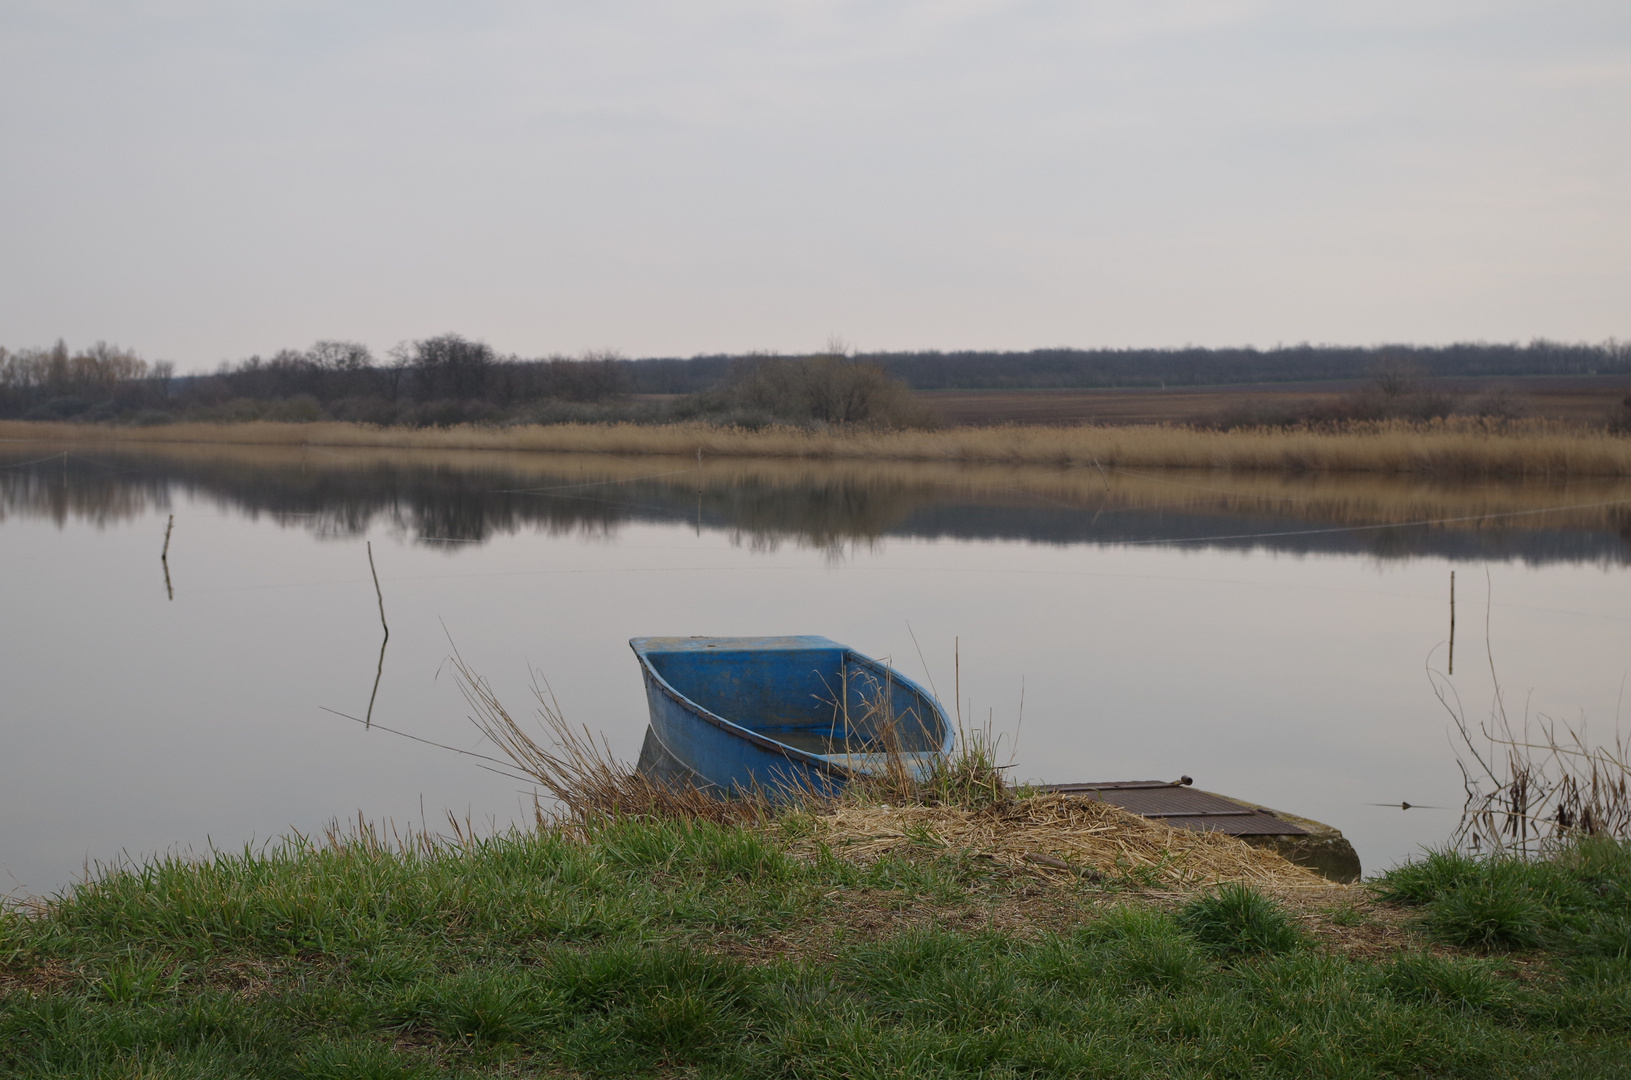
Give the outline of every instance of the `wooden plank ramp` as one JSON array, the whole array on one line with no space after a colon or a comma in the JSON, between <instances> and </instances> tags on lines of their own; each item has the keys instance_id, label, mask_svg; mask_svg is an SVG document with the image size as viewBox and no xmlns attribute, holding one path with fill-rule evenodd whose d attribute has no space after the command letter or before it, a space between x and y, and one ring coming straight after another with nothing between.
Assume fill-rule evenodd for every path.
<instances>
[{"instance_id":1,"label":"wooden plank ramp","mask_svg":"<svg viewBox=\"0 0 1631 1080\"><path fill-rule=\"evenodd\" d=\"M1189 775L1173 781L1131 780L1036 785L1036 790L1091 798L1117 805L1134 813L1171 826L1196 831L1214 831L1236 836L1251 845L1274 850L1290 861L1308 867L1338 883L1353 883L1361 878L1361 865L1356 851L1338 829L1322 823L1224 795L1195 788Z\"/></svg>"}]
</instances>

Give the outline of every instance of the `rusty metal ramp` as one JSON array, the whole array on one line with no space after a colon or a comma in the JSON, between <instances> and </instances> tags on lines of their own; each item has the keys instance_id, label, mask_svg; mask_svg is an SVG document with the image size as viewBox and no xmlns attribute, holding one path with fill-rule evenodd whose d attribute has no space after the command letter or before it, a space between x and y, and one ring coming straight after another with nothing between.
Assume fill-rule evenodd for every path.
<instances>
[{"instance_id":1,"label":"rusty metal ramp","mask_svg":"<svg viewBox=\"0 0 1631 1080\"><path fill-rule=\"evenodd\" d=\"M1093 798L1120 806L1134 813L1175 827L1199 831L1216 831L1237 836L1285 836L1308 835L1308 830L1276 816L1268 809L1251 807L1189 786L1189 777L1177 781L1125 781L1039 785L1039 790Z\"/></svg>"}]
</instances>

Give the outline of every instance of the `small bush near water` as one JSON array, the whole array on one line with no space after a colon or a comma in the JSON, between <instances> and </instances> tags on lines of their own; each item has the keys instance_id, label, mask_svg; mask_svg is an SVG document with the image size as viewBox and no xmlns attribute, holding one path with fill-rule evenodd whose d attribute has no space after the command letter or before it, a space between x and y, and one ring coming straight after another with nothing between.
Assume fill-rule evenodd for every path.
<instances>
[{"instance_id":1,"label":"small bush near water","mask_svg":"<svg viewBox=\"0 0 1631 1080\"><path fill-rule=\"evenodd\" d=\"M595 825L393 848L366 834L187 862L171 858L117 869L36 907L0 914L0 1075L8 1077L428 1077L489 1075L779 1077L1126 1077L1619 1076L1631 1070L1631 979L1624 902L1631 852L1619 844L1582 845L1549 864L1523 867L1437 855L1388 874L1379 889L1430 917L1471 890L1512 888L1530 901L1541 946L1526 953L1521 976L1509 958L1445 946L1350 958L1295 930L1289 911L1243 887L1200 894L1174 909L1079 883L1041 894L1031 879L999 879L951 853L910 861L889 854L869 863L791 857L770 828L699 821L617 820ZM998 908L1037 914L1027 926L990 920Z\"/></svg>"}]
</instances>

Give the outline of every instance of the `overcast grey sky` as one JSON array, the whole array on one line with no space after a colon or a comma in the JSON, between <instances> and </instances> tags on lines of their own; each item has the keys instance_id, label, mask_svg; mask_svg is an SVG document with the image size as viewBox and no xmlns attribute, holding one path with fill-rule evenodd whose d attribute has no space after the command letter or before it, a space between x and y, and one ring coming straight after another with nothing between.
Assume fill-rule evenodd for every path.
<instances>
[{"instance_id":1,"label":"overcast grey sky","mask_svg":"<svg viewBox=\"0 0 1631 1080\"><path fill-rule=\"evenodd\" d=\"M1596 339L1631 334L1631 6L1623 0L1116 1L944 0L301 2L297 0L0 0L0 345L113 340L189 370L326 337L361 340L376 348L453 329L523 355L606 347L638 355L816 347L835 333L863 349L1485 340Z\"/></svg>"}]
</instances>

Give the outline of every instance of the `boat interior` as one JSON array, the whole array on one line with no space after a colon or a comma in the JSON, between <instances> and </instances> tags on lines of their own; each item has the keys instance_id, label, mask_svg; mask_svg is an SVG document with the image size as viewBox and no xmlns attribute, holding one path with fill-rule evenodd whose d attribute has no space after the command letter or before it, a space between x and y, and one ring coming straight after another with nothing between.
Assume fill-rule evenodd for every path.
<instances>
[{"instance_id":1,"label":"boat interior","mask_svg":"<svg viewBox=\"0 0 1631 1080\"><path fill-rule=\"evenodd\" d=\"M866 758L894 752L914 758L940 752L948 729L944 715L934 700L878 662L821 638L785 639L681 639L684 648L645 647L641 651L658 675L689 700L718 716L791 747L862 768Z\"/></svg>"}]
</instances>

